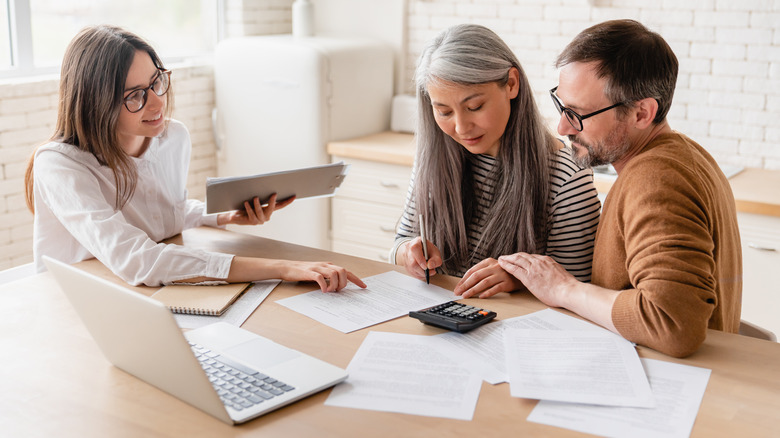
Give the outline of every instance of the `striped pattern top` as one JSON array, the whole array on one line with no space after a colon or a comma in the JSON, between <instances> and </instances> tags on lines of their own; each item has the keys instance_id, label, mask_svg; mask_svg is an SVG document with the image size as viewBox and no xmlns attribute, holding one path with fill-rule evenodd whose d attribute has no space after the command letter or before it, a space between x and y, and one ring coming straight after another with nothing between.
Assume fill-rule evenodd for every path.
<instances>
[{"instance_id":1,"label":"striped pattern top","mask_svg":"<svg viewBox=\"0 0 780 438\"><path fill-rule=\"evenodd\" d=\"M601 206L593 181L592 169L583 169L573 162L570 148L562 148L554 155L550 163L550 194L548 206L547 242L538 242L538 248L544 248L544 254L550 256L580 281L590 281L594 241ZM461 276L473 265L486 258L498 258L501 254L490 253L490 248L477 249L477 244L481 238L492 201L496 182L492 171L497 165L497 159L487 155L469 155L469 161L474 177L474 188L477 204L472 218L468 226L467 233L472 262L458 268L457 272L451 272L450 275ZM395 252L401 244L418 236L417 218L414 202L411 198L414 187L414 173L407 194L405 209L398 225L394 247L391 251L391 262L395 261Z\"/></svg>"}]
</instances>

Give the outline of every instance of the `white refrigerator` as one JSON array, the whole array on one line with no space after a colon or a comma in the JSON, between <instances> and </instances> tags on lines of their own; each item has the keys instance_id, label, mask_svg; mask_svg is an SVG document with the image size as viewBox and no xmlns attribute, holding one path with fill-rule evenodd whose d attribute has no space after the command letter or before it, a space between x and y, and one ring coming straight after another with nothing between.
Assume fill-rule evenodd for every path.
<instances>
[{"instance_id":1,"label":"white refrigerator","mask_svg":"<svg viewBox=\"0 0 780 438\"><path fill-rule=\"evenodd\" d=\"M215 75L216 107L214 117L218 154L218 176L238 176L308 167L330 162L325 146L329 141L346 139L389 130L391 101L393 94L393 52L390 46L377 40L336 37L316 37L294 38L290 34L226 39L217 44L215 55ZM232 230L254 234L273 239L324 249L330 249L330 198L297 200L287 207L274 213L269 223L258 226L231 227Z\"/></svg>"}]
</instances>

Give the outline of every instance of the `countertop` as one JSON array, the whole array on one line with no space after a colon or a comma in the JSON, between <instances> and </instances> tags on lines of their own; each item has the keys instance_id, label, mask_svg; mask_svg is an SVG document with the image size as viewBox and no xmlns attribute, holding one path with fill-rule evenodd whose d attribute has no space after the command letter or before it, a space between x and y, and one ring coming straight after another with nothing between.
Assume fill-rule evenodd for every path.
<instances>
[{"instance_id":1,"label":"countertop","mask_svg":"<svg viewBox=\"0 0 780 438\"><path fill-rule=\"evenodd\" d=\"M415 149L414 134L387 131L382 133L341 141L333 141L327 144L327 154L341 157L359 159L384 163L402 165L411 167L414 162Z\"/></svg>"},{"instance_id":2,"label":"countertop","mask_svg":"<svg viewBox=\"0 0 780 438\"><path fill-rule=\"evenodd\" d=\"M399 165L412 166L414 161L415 146L413 134L386 131L381 133L347 140L330 142L327 146L327 151L330 155ZM780 171L751 168L747 168L729 179L735 198L738 211L742 212L780 217ZM594 181L598 191L602 193L608 192L616 176L595 173Z\"/></svg>"}]
</instances>

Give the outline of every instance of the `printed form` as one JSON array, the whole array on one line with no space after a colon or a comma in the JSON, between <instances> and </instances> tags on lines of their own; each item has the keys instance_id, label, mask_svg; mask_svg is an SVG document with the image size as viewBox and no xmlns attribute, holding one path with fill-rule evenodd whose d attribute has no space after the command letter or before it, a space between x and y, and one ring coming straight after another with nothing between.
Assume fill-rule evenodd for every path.
<instances>
[{"instance_id":1,"label":"printed form","mask_svg":"<svg viewBox=\"0 0 780 438\"><path fill-rule=\"evenodd\" d=\"M609 332L596 325L564 314L551 309L546 309L526 315L503 320L494 321L490 323L466 333L449 332L434 336L438 346L445 354L463 363L465 367L473 370L489 383L496 384L509 381L506 366L504 338L504 330L508 328L547 330L567 330Z\"/></svg>"},{"instance_id":2,"label":"printed form","mask_svg":"<svg viewBox=\"0 0 780 438\"><path fill-rule=\"evenodd\" d=\"M472 420L482 382L480 378L436 350L431 342L434 337L381 332L370 332L348 366L349 379L334 388L326 401L326 405L465 420Z\"/></svg>"},{"instance_id":3,"label":"printed form","mask_svg":"<svg viewBox=\"0 0 780 438\"><path fill-rule=\"evenodd\" d=\"M323 293L319 290L279 300L277 303L342 332L347 333L380 323L394 318L406 315L411 311L423 309L457 299L453 292L400 273L395 271L389 271L384 273L363 279L368 288L363 289L351 284L339 292Z\"/></svg>"},{"instance_id":4,"label":"printed form","mask_svg":"<svg viewBox=\"0 0 780 438\"><path fill-rule=\"evenodd\" d=\"M616 406L653 407L654 401L649 383L634 344L615 334L607 331L540 330L509 328L504 330L504 336L511 395L515 397Z\"/></svg>"},{"instance_id":5,"label":"printed form","mask_svg":"<svg viewBox=\"0 0 780 438\"><path fill-rule=\"evenodd\" d=\"M682 438L690 435L712 370L696 367L644 358L642 362L649 379L655 401L655 408L610 407L547 401L540 401L528 417L528 421L560 427L591 434L612 437L628 436L638 438Z\"/></svg>"}]
</instances>

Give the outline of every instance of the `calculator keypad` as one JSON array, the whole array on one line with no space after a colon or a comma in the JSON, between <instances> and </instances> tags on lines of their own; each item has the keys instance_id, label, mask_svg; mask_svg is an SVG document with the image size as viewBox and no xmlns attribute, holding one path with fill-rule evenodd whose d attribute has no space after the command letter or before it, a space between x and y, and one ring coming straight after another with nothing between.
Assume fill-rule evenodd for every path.
<instances>
[{"instance_id":1,"label":"calculator keypad","mask_svg":"<svg viewBox=\"0 0 780 438\"><path fill-rule=\"evenodd\" d=\"M422 311L410 312L409 316L416 318L426 323L444 328L461 332L467 331L486 323L495 318L496 313L491 311L479 308L454 301L451 301Z\"/></svg>"}]
</instances>

